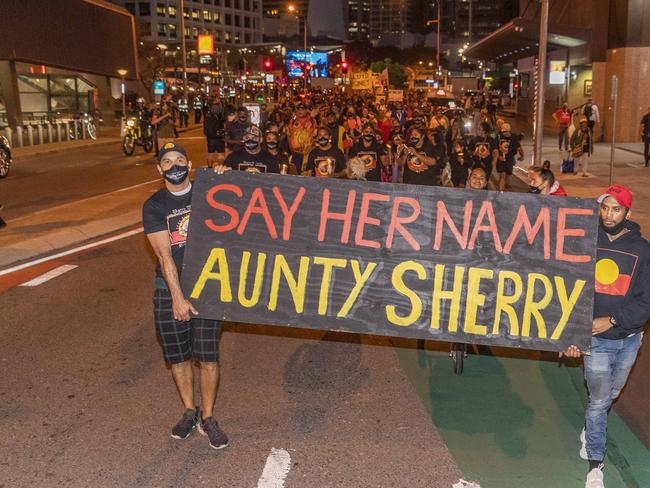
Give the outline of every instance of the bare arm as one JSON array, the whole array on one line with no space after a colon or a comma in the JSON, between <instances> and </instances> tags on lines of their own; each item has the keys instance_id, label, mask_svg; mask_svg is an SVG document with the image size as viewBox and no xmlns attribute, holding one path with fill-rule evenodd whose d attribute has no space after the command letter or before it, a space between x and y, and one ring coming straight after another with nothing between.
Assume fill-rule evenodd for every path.
<instances>
[{"instance_id":1,"label":"bare arm","mask_svg":"<svg viewBox=\"0 0 650 488\"><path fill-rule=\"evenodd\" d=\"M171 252L171 247L169 241L169 236L167 230L153 233L147 235L150 244L159 261L163 276L169 289L172 300L173 315L175 320L184 321L188 321L191 317L190 312L195 315L199 314L184 296L180 286L179 276Z\"/></svg>"}]
</instances>

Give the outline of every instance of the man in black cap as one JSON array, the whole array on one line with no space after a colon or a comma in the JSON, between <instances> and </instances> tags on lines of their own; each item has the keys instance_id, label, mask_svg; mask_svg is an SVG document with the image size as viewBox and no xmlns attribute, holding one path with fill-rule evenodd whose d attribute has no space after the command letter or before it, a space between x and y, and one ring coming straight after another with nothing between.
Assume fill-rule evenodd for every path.
<instances>
[{"instance_id":1,"label":"man in black cap","mask_svg":"<svg viewBox=\"0 0 650 488\"><path fill-rule=\"evenodd\" d=\"M235 170L259 173L279 173L280 171L278 160L272 157L265 151L261 148L262 136L260 129L256 125L251 125L246 131L242 138L243 143L242 147L232 152L226 159L223 165L230 169ZM223 168L214 168L218 172L223 172Z\"/></svg>"},{"instance_id":2,"label":"man in black cap","mask_svg":"<svg viewBox=\"0 0 650 488\"><path fill-rule=\"evenodd\" d=\"M171 366L171 372L185 410L181 418L172 429L172 438L185 440L197 426L201 433L208 436L210 446L216 450L228 446L228 437L219 427L213 416L213 412L219 379L219 339L222 325L219 321L196 318L197 312L181 291L180 278L191 208L192 184L189 178L191 164L183 147L170 141L162 147L158 155L157 169L164 179L165 186L150 197L143 205L143 223L146 236L158 260L155 277L154 318L156 332L163 351L164 360ZM198 361L201 395L201 407L195 407L194 403L192 359Z\"/></svg>"}]
</instances>

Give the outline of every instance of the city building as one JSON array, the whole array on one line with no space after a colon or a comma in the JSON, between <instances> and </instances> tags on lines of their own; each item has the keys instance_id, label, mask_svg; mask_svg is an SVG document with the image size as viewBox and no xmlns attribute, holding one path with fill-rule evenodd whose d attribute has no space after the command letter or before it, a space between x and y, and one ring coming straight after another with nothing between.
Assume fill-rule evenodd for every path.
<instances>
[{"instance_id":1,"label":"city building","mask_svg":"<svg viewBox=\"0 0 650 488\"><path fill-rule=\"evenodd\" d=\"M105 121L111 122L120 96L120 71L126 71L126 79L137 80L139 76L136 46L134 17L126 10L102 0L57 0L49 3L38 0L3 0L0 18L0 30L2 37L0 44L0 125L14 128L33 121L49 120L60 116L65 117L96 109L101 109Z\"/></svg>"},{"instance_id":2,"label":"city building","mask_svg":"<svg viewBox=\"0 0 650 488\"><path fill-rule=\"evenodd\" d=\"M601 123L595 126L595 138L610 140L612 135L612 77L617 76L619 113L616 129L616 141L637 141L639 121L647 109L650 99L646 89L646 75L650 70L650 11L644 3L633 0L574 0L570 2L550 0L548 38L548 65L544 75L546 88L544 104L545 126L554 127L550 115L561 102L567 102L571 108L580 108L590 97L599 108ZM465 52L466 57L490 62L497 71L511 72L509 85L499 87L511 90L516 99L516 110L518 116L531 122L534 118L535 61L538 51L540 23L540 2L521 1L521 15L471 45Z\"/></svg>"},{"instance_id":3,"label":"city building","mask_svg":"<svg viewBox=\"0 0 650 488\"><path fill-rule=\"evenodd\" d=\"M297 19L298 24L295 29L298 34L302 35L305 21L308 11L309 0L262 0L262 5L263 15L265 19L277 19L275 20L264 20L264 35L271 39L278 37L292 37L289 35L283 35L282 31L293 32L294 28L291 24L294 19Z\"/></svg>"},{"instance_id":4,"label":"city building","mask_svg":"<svg viewBox=\"0 0 650 488\"><path fill-rule=\"evenodd\" d=\"M217 44L250 44L262 42L262 0L184 0L183 11L185 23L185 39L195 43L199 34L213 34ZM181 38L181 0L142 0L138 1L124 0L110 0L122 6L135 16L138 30L138 40L144 42L161 43L167 45L179 43Z\"/></svg>"},{"instance_id":5,"label":"city building","mask_svg":"<svg viewBox=\"0 0 650 488\"><path fill-rule=\"evenodd\" d=\"M370 22L369 35L371 40L377 40L390 34L395 35L401 35L411 30L411 13L413 1L409 0L370 0Z\"/></svg>"}]
</instances>

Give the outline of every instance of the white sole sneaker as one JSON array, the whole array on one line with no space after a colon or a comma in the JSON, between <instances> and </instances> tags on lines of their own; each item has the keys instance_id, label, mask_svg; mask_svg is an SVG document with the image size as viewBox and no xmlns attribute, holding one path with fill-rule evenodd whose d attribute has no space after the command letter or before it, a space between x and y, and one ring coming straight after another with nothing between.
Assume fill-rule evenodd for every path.
<instances>
[{"instance_id":1,"label":"white sole sneaker","mask_svg":"<svg viewBox=\"0 0 650 488\"><path fill-rule=\"evenodd\" d=\"M580 451L579 449L579 454L580 458L584 460L588 460L588 456L586 448L586 435L585 428L583 428L581 432L579 437L581 444Z\"/></svg>"},{"instance_id":2,"label":"white sole sneaker","mask_svg":"<svg viewBox=\"0 0 650 488\"><path fill-rule=\"evenodd\" d=\"M603 477L604 478L602 467L602 463L599 468L595 468L590 470L587 476L585 484L585 488L605 488Z\"/></svg>"}]
</instances>

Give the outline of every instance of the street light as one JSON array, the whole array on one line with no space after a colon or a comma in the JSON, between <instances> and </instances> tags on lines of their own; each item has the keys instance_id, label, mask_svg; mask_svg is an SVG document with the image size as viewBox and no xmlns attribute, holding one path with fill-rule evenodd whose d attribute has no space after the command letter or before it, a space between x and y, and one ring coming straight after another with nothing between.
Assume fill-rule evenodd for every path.
<instances>
[{"instance_id":1,"label":"street light","mask_svg":"<svg viewBox=\"0 0 650 488\"><path fill-rule=\"evenodd\" d=\"M303 52L305 57L304 62L306 68L307 60L306 58L307 54L307 15L299 13L295 5L289 4L287 7L288 12L295 15L299 18L303 18L304 22L303 41ZM303 67L303 93L306 93L306 89L307 77Z\"/></svg>"},{"instance_id":2,"label":"street light","mask_svg":"<svg viewBox=\"0 0 650 488\"><path fill-rule=\"evenodd\" d=\"M122 109L123 117L126 117L126 112L125 91L125 78L128 73L128 70L122 68L117 70L117 72L120 76L121 78L121 91L122 105Z\"/></svg>"}]
</instances>

